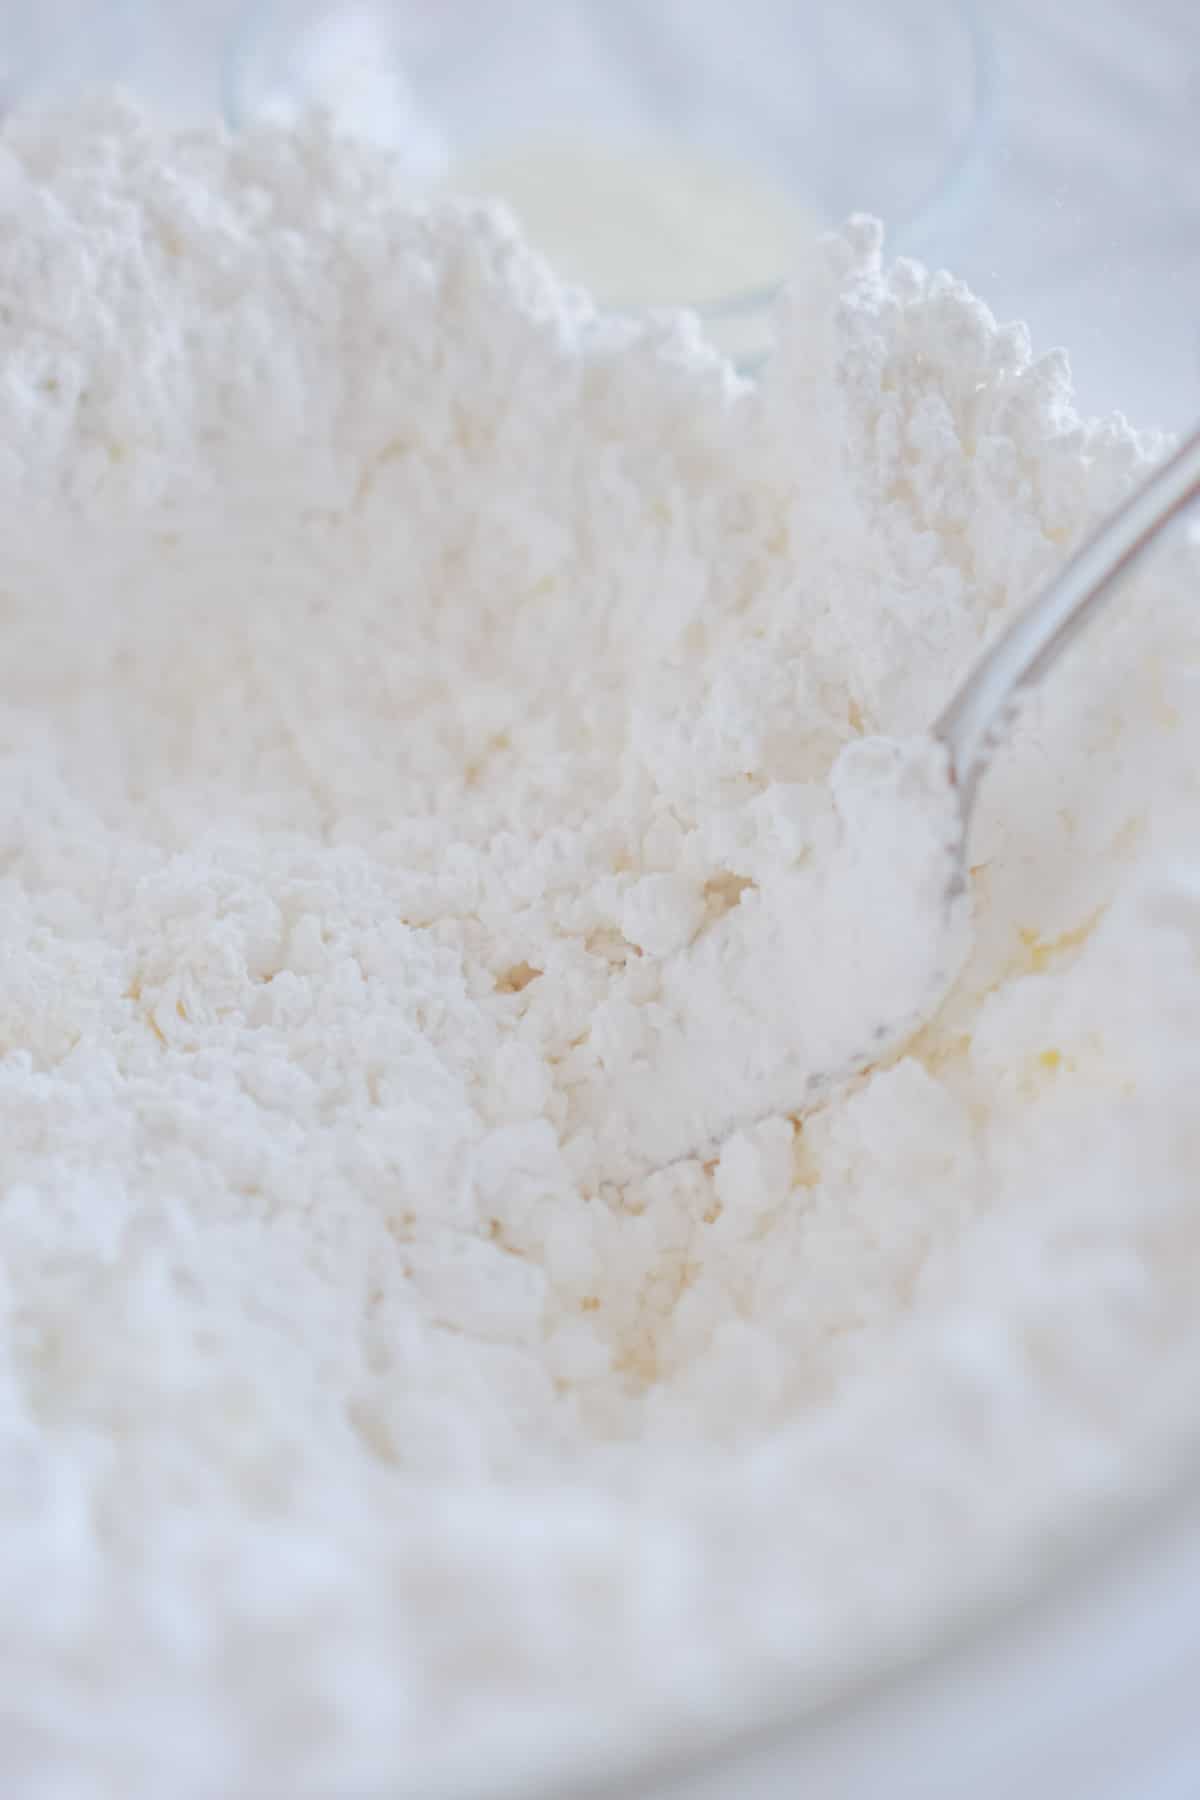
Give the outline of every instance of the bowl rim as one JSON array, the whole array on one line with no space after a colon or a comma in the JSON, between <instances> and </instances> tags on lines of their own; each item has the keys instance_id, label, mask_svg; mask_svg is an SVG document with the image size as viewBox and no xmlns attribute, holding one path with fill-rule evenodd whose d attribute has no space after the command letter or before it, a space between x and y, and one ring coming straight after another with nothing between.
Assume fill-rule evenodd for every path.
<instances>
[{"instance_id":1,"label":"bowl rim","mask_svg":"<svg viewBox=\"0 0 1200 1800\"><path fill-rule=\"evenodd\" d=\"M1167 1560L1186 1541L1200 1548L1200 1424L1165 1469L1162 1464L1137 1493L1098 1505L1089 1522L1065 1521L1058 1533L1044 1532L1025 1552L1023 1573L1015 1575L1012 1560L1004 1558L962 1604L930 1620L926 1634L907 1649L884 1650L806 1702L777 1703L746 1724L699 1745L637 1760L634 1754L608 1771L524 1790L521 1800L693 1800L693 1784L727 1779L731 1796L742 1792L741 1779L756 1764L766 1780L784 1774L799 1782L805 1778L804 1755L852 1733L885 1741L887 1718L941 1695L954 1678L986 1678L996 1659L1026 1652L1119 1583L1144 1571L1154 1560ZM1200 1616L1193 1635L1200 1646ZM705 1785L704 1800L717 1791Z\"/></svg>"}]
</instances>

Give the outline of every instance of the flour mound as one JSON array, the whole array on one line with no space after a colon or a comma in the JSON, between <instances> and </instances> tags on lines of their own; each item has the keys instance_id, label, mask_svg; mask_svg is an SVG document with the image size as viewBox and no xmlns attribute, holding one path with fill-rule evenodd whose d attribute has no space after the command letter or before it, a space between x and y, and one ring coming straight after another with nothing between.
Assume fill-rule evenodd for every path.
<instances>
[{"instance_id":1,"label":"flour mound","mask_svg":"<svg viewBox=\"0 0 1200 1800\"><path fill-rule=\"evenodd\" d=\"M858 739L841 752L830 773L827 806L815 804L812 840L797 861L780 854L762 859L758 877L723 890L730 907L714 920L679 878L650 875L625 900L624 929L644 955L665 949L652 985L639 979L641 1005L631 1010L616 983L597 1016L601 1031L615 1013L603 1062L571 1090L572 1114L596 1141L598 1174L628 1180L689 1155L715 1155L733 1130L810 1109L837 1085L906 1042L930 1018L961 966L970 940L961 870L963 823L944 748L923 735L908 741Z\"/></svg>"},{"instance_id":2,"label":"flour mound","mask_svg":"<svg viewBox=\"0 0 1200 1800\"><path fill-rule=\"evenodd\" d=\"M1200 617L1185 549L1164 556L1080 650L990 773L970 851L974 937L962 979L909 1051L800 1114L790 1078L813 1030L900 1005L945 876L949 823L927 727L976 653L1163 447L1123 424L1078 421L1066 372L947 277L882 262L877 230L855 221L780 303L780 349L760 386L743 384L686 319L604 322L484 207L409 204L404 169L317 126L166 138L127 108L9 120L0 156L0 1582L0 1759L13 1800L253 1800L561 1790L565 1770L659 1752L814 1696L927 1636L948 1610L1168 1464L1200 1399L1198 802ZM798 920L843 934L816 982Z\"/></svg>"}]
</instances>

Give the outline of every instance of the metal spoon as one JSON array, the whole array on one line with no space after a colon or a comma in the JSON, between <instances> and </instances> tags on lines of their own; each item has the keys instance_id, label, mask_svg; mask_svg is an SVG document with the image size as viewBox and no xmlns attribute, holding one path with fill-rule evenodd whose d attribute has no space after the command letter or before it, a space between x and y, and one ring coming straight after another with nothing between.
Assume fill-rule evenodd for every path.
<instances>
[{"instance_id":1,"label":"metal spoon","mask_svg":"<svg viewBox=\"0 0 1200 1800\"><path fill-rule=\"evenodd\" d=\"M1002 743L1022 695L1043 678L1097 614L1123 578L1170 523L1200 496L1200 432L1198 428L1099 528L976 664L932 730L948 751L962 816L964 850L978 785L997 747Z\"/></svg>"},{"instance_id":2,"label":"metal spoon","mask_svg":"<svg viewBox=\"0 0 1200 1800\"><path fill-rule=\"evenodd\" d=\"M1163 530L1200 494L1199 429L1120 506L976 664L930 732L930 748L942 746L949 783L947 841L936 846L934 899L920 901L929 929L911 961L880 954L886 908L906 903L905 881L929 881L929 864L905 870L902 853L864 865L874 893L847 926L843 901L800 946L790 925L786 878L775 896L756 895L746 915L717 928L662 964L654 1035L641 1057L615 1059L575 1090L607 1180L623 1181L687 1158L712 1155L732 1133L773 1115L809 1111L847 1079L896 1054L936 1012L960 972L967 948L967 841L980 781L1007 732L1022 696L1053 667ZM725 978L728 961L749 940L755 949ZM841 890L853 898L853 878Z\"/></svg>"}]
</instances>

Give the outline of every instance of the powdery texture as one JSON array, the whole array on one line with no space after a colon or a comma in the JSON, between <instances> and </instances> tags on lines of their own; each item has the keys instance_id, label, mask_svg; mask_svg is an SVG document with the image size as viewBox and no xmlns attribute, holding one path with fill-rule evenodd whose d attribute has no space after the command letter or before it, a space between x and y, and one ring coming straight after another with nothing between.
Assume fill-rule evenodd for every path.
<instances>
[{"instance_id":1,"label":"powdery texture","mask_svg":"<svg viewBox=\"0 0 1200 1800\"><path fill-rule=\"evenodd\" d=\"M911 1052L806 1117L770 1116L704 1161L605 1182L605 1096L619 1092L666 983L687 1006L697 958L845 846L855 805L933 716L975 654L1160 447L1116 422L1080 424L1061 357L1041 357L951 279L881 262L877 233L858 222L781 306L781 349L759 388L742 385L683 321L602 325L485 210L407 207L401 170L317 130L164 140L130 112L11 122L0 150L0 616L0 1745L13 1800L340 1800L563 1788L563 1771L701 1739L911 1646L983 1579L1020 1566L1166 1466L1200 1397L1200 1173L1199 607L1184 550L1165 557L1072 659L990 775L972 848L976 942L963 980ZM784 905L763 954L789 967Z\"/></svg>"},{"instance_id":2,"label":"powdery texture","mask_svg":"<svg viewBox=\"0 0 1200 1800\"><path fill-rule=\"evenodd\" d=\"M751 878L732 874L716 919L686 877L653 875L632 887L622 911L622 932L638 956L653 958L652 969L615 977L568 1075L568 1123L578 1123L592 1143L590 1182L630 1181L685 1157L716 1155L725 1137L772 1116L810 1110L839 1084L900 1047L931 1017L961 968L970 938L962 885L963 821L945 750L928 735L905 740L856 739L839 753L828 778L829 798L798 858L778 844Z\"/></svg>"}]
</instances>

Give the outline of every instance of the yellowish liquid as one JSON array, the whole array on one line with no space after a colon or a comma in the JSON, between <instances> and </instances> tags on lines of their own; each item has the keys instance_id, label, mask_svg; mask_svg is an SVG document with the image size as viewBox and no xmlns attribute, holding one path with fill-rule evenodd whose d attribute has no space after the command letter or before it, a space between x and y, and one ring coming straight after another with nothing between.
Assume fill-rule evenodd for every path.
<instances>
[{"instance_id":1,"label":"yellowish liquid","mask_svg":"<svg viewBox=\"0 0 1200 1800\"><path fill-rule=\"evenodd\" d=\"M799 199L737 162L689 145L655 140L630 145L548 134L452 160L443 184L453 190L500 197L510 205L528 235L565 278L586 287L602 305L621 309L684 305L703 309L774 288L809 250L821 226ZM710 329L731 355L748 355L766 347L767 323L762 316L711 320Z\"/></svg>"}]
</instances>

